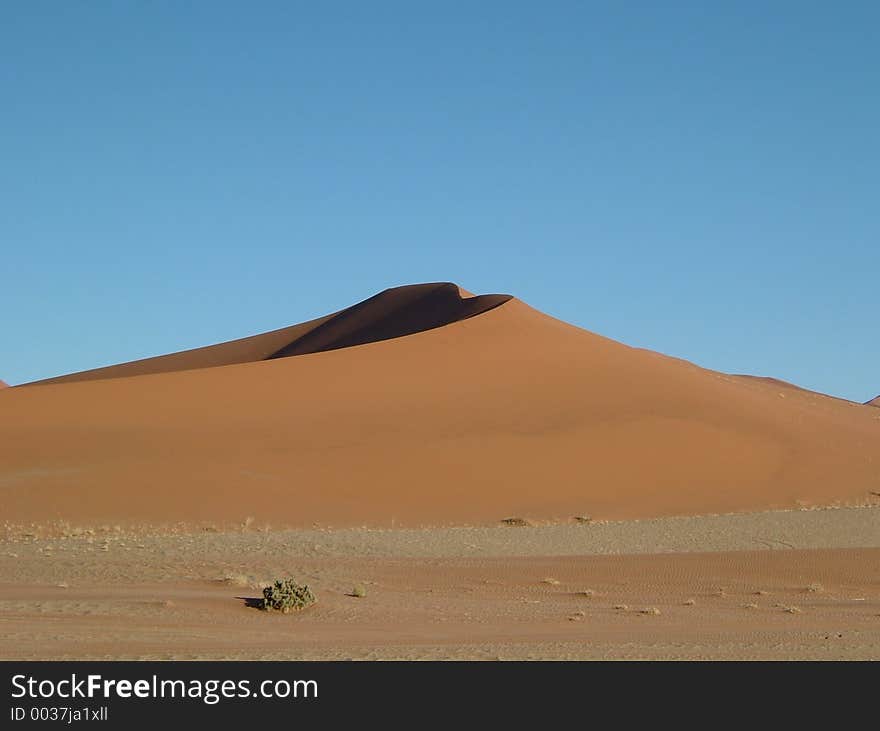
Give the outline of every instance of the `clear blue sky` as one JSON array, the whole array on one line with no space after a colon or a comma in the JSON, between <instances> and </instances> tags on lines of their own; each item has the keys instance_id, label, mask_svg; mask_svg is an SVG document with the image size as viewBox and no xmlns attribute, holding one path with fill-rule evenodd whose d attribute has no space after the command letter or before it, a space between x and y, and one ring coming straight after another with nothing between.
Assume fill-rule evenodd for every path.
<instances>
[{"instance_id":1,"label":"clear blue sky","mask_svg":"<svg viewBox=\"0 0 880 731\"><path fill-rule=\"evenodd\" d=\"M716 369L777 376L811 388L862 401L880 393L880 2L259 2L50 2L30 0L0 7L0 378L14 383L239 337L301 321L351 304L391 285L450 279L475 292L510 292L549 314L630 344L655 349Z\"/></svg>"}]
</instances>

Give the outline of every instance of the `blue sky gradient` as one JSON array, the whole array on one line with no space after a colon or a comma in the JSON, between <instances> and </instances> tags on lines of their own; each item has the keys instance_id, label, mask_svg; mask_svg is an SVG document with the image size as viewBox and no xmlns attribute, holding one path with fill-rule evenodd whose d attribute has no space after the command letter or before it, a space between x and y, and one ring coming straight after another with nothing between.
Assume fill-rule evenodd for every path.
<instances>
[{"instance_id":1,"label":"blue sky gradient","mask_svg":"<svg viewBox=\"0 0 880 731\"><path fill-rule=\"evenodd\" d=\"M880 272L880 4L872 2L551 2L409 2L31 2L0 8L0 378L15 383L230 339L310 319L399 284L450 279L475 292L510 292L549 314L632 345L651 348L716 369L774 376L861 402L880 393L880 339L876 334Z\"/></svg>"}]
</instances>

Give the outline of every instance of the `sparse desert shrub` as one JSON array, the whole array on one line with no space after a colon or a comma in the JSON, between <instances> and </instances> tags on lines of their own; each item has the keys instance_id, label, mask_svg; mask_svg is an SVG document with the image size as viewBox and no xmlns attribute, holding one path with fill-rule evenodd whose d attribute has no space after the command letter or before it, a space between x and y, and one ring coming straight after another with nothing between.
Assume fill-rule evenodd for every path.
<instances>
[{"instance_id":1,"label":"sparse desert shrub","mask_svg":"<svg viewBox=\"0 0 880 731\"><path fill-rule=\"evenodd\" d=\"M286 614L292 611L299 611L315 603L316 599L308 585L299 585L292 578L282 580L276 580L272 586L264 587L261 609L279 611Z\"/></svg>"},{"instance_id":2,"label":"sparse desert shrub","mask_svg":"<svg viewBox=\"0 0 880 731\"><path fill-rule=\"evenodd\" d=\"M813 593L820 593L824 591L824 588L822 584L817 582L813 582L806 587L807 591Z\"/></svg>"},{"instance_id":3,"label":"sparse desert shrub","mask_svg":"<svg viewBox=\"0 0 880 731\"><path fill-rule=\"evenodd\" d=\"M365 586L359 584L354 586L350 594L351 597L362 598L367 596L367 591Z\"/></svg>"},{"instance_id":4,"label":"sparse desert shrub","mask_svg":"<svg viewBox=\"0 0 880 731\"><path fill-rule=\"evenodd\" d=\"M501 520L500 522L505 525L509 526L518 527L523 527L531 525L529 521L523 518L519 517L509 517Z\"/></svg>"}]
</instances>

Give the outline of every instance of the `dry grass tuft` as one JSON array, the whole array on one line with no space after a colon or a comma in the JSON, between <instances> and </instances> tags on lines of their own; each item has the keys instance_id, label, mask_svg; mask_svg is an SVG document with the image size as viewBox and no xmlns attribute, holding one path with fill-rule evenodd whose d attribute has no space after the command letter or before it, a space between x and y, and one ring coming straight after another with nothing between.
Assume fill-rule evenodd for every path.
<instances>
[{"instance_id":1,"label":"dry grass tuft","mask_svg":"<svg viewBox=\"0 0 880 731\"><path fill-rule=\"evenodd\" d=\"M264 582L259 582L253 577L243 574L233 573L235 574L228 574L219 579L219 582L232 586L240 588L260 588Z\"/></svg>"}]
</instances>

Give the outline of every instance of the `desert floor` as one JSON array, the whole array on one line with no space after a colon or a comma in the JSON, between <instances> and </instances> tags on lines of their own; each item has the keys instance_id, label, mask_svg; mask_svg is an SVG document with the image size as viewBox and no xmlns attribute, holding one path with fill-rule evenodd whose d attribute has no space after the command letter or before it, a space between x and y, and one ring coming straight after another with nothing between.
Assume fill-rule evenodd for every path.
<instances>
[{"instance_id":1,"label":"desert floor","mask_svg":"<svg viewBox=\"0 0 880 731\"><path fill-rule=\"evenodd\" d=\"M253 525L223 528L184 525L160 528L5 525L0 533L0 659L880 659L880 506L610 522L576 522L521 526L494 525L452 528L272 530ZM271 579L285 575L311 585L319 603L296 615L268 613L247 605ZM366 597L350 596L355 585L366 589Z\"/></svg>"}]
</instances>

